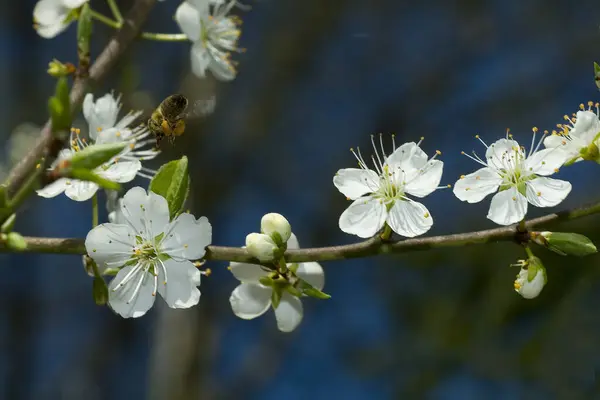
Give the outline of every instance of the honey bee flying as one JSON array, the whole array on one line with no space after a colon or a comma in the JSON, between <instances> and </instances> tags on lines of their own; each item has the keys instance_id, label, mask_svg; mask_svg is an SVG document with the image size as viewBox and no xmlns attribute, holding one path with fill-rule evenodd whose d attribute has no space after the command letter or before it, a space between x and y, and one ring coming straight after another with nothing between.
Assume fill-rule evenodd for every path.
<instances>
[{"instance_id":1,"label":"honey bee flying","mask_svg":"<svg viewBox=\"0 0 600 400\"><path fill-rule=\"evenodd\" d=\"M214 98L205 101L201 100L195 102L193 113L186 113L189 102L186 96L179 94L173 94L164 99L160 104L153 112L147 123L148 129L155 135L157 147L165 136L169 138L170 142L174 141L176 137L181 136L185 130L185 118L187 118L192 114L199 115L206 115L212 112L214 108L215 102Z\"/></svg>"}]
</instances>

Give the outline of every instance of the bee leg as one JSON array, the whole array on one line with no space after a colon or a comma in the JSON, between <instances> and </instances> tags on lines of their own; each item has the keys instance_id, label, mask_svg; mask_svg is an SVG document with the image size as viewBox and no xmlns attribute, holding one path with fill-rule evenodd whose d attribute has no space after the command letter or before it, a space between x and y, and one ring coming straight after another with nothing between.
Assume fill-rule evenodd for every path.
<instances>
[{"instance_id":1,"label":"bee leg","mask_svg":"<svg viewBox=\"0 0 600 400\"><path fill-rule=\"evenodd\" d=\"M175 136L179 136L183 134L185 130L185 121L182 119L176 121L175 127L173 130L173 135Z\"/></svg>"},{"instance_id":2,"label":"bee leg","mask_svg":"<svg viewBox=\"0 0 600 400\"><path fill-rule=\"evenodd\" d=\"M156 148L159 148L160 147L160 143L164 136L163 134L156 134Z\"/></svg>"}]
</instances>

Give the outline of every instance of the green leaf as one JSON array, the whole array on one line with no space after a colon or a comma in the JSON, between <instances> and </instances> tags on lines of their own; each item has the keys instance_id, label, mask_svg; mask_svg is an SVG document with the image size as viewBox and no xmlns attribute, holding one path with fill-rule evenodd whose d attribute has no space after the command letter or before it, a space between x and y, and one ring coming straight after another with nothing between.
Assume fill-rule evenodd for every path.
<instances>
[{"instance_id":1,"label":"green leaf","mask_svg":"<svg viewBox=\"0 0 600 400\"><path fill-rule=\"evenodd\" d=\"M8 248L19 251L25 250L27 248L27 244L23 236L15 232L11 232L7 234L6 239L6 243Z\"/></svg>"},{"instance_id":2,"label":"green leaf","mask_svg":"<svg viewBox=\"0 0 600 400\"><path fill-rule=\"evenodd\" d=\"M188 196L189 188L188 161L187 157L183 156L180 160L174 160L162 166L150 183L149 189L155 193L164 197L168 201L171 219L180 213Z\"/></svg>"},{"instance_id":3,"label":"green leaf","mask_svg":"<svg viewBox=\"0 0 600 400\"><path fill-rule=\"evenodd\" d=\"M121 143L101 144L89 146L80 151L75 152L70 161L71 168L79 168L92 170L108 162L123 151L127 145L127 143Z\"/></svg>"},{"instance_id":4,"label":"green leaf","mask_svg":"<svg viewBox=\"0 0 600 400\"><path fill-rule=\"evenodd\" d=\"M575 233L554 232L550 232L545 235L548 249L562 255L584 256L596 253L597 249L593 242L590 239L583 235Z\"/></svg>"},{"instance_id":5,"label":"green leaf","mask_svg":"<svg viewBox=\"0 0 600 400\"><path fill-rule=\"evenodd\" d=\"M105 281L102 277L99 276L94 278L93 283L93 296L94 300L97 305L104 305L107 303L109 295L107 285Z\"/></svg>"},{"instance_id":6,"label":"green leaf","mask_svg":"<svg viewBox=\"0 0 600 400\"><path fill-rule=\"evenodd\" d=\"M114 190L120 190L121 187L119 183L107 180L99 176L93 172L87 169L71 169L69 172L68 177L84 181L88 181L93 182L105 189Z\"/></svg>"},{"instance_id":7,"label":"green leaf","mask_svg":"<svg viewBox=\"0 0 600 400\"><path fill-rule=\"evenodd\" d=\"M308 296L320 299L327 299L331 298L331 296L314 287L307 282L301 279L299 279L298 287L302 292L304 294Z\"/></svg>"}]
</instances>

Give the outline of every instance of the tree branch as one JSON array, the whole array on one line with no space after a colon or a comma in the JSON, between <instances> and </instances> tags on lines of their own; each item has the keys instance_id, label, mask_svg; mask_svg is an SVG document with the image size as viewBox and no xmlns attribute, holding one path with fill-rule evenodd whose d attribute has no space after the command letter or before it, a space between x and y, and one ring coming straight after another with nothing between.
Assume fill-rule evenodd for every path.
<instances>
[{"instance_id":1,"label":"tree branch","mask_svg":"<svg viewBox=\"0 0 600 400\"><path fill-rule=\"evenodd\" d=\"M89 77L75 80L70 94L71 102L71 108L74 114L78 111L86 92L87 85L91 81L96 82L104 78L128 46L138 34L143 23L157 0L136 0L124 21L121 29L115 34L90 68ZM8 190L10 195L16 192L34 169L37 163L45 156L46 164L50 164L54 159L64 144L62 140L55 140L52 134L50 121L48 121L42 129L40 138L33 149L12 169L7 178Z\"/></svg>"},{"instance_id":2,"label":"tree branch","mask_svg":"<svg viewBox=\"0 0 600 400\"><path fill-rule=\"evenodd\" d=\"M394 242L384 242L377 236L355 244L316 248L289 250L284 254L287 262L331 261L370 256L380 254L403 253L434 248L453 247L503 241L515 241L524 233L517 231L517 225L510 226L467 233L408 239ZM85 254L84 239L70 239L25 237L27 248L19 251L8 248L4 242L0 242L0 252L54 253L63 254ZM526 221L525 225L528 230L535 227L553 222L572 220L591 215L600 213L600 201L591 205L548 215ZM244 248L215 246L208 246L205 260L233 261L260 264L257 260L250 256Z\"/></svg>"}]
</instances>

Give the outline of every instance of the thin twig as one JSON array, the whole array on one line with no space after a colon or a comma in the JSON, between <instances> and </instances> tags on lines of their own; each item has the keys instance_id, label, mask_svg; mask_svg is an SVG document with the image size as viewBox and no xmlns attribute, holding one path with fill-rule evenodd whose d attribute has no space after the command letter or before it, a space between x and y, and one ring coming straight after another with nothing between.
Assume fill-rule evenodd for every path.
<instances>
[{"instance_id":1,"label":"thin twig","mask_svg":"<svg viewBox=\"0 0 600 400\"><path fill-rule=\"evenodd\" d=\"M391 253L403 253L434 248L447 247L453 247L503 241L515 241L525 233L517 230L517 225L459 234L454 234L430 237L408 239L394 242L384 242L377 236L355 244L316 248L310 248L295 250L289 250L284 254L287 262L328 261L339 260ZM5 243L0 242L0 252L56 253L65 254L85 254L84 239L71 239L24 237L28 248L18 251L8 248ZM525 225L528 230L535 227L553 222L572 220L591 215L600 213L600 202L590 205L575 209L547 215L526 221ZM244 248L213 246L208 246L205 260L232 261L261 264L248 254Z\"/></svg>"}]
</instances>

